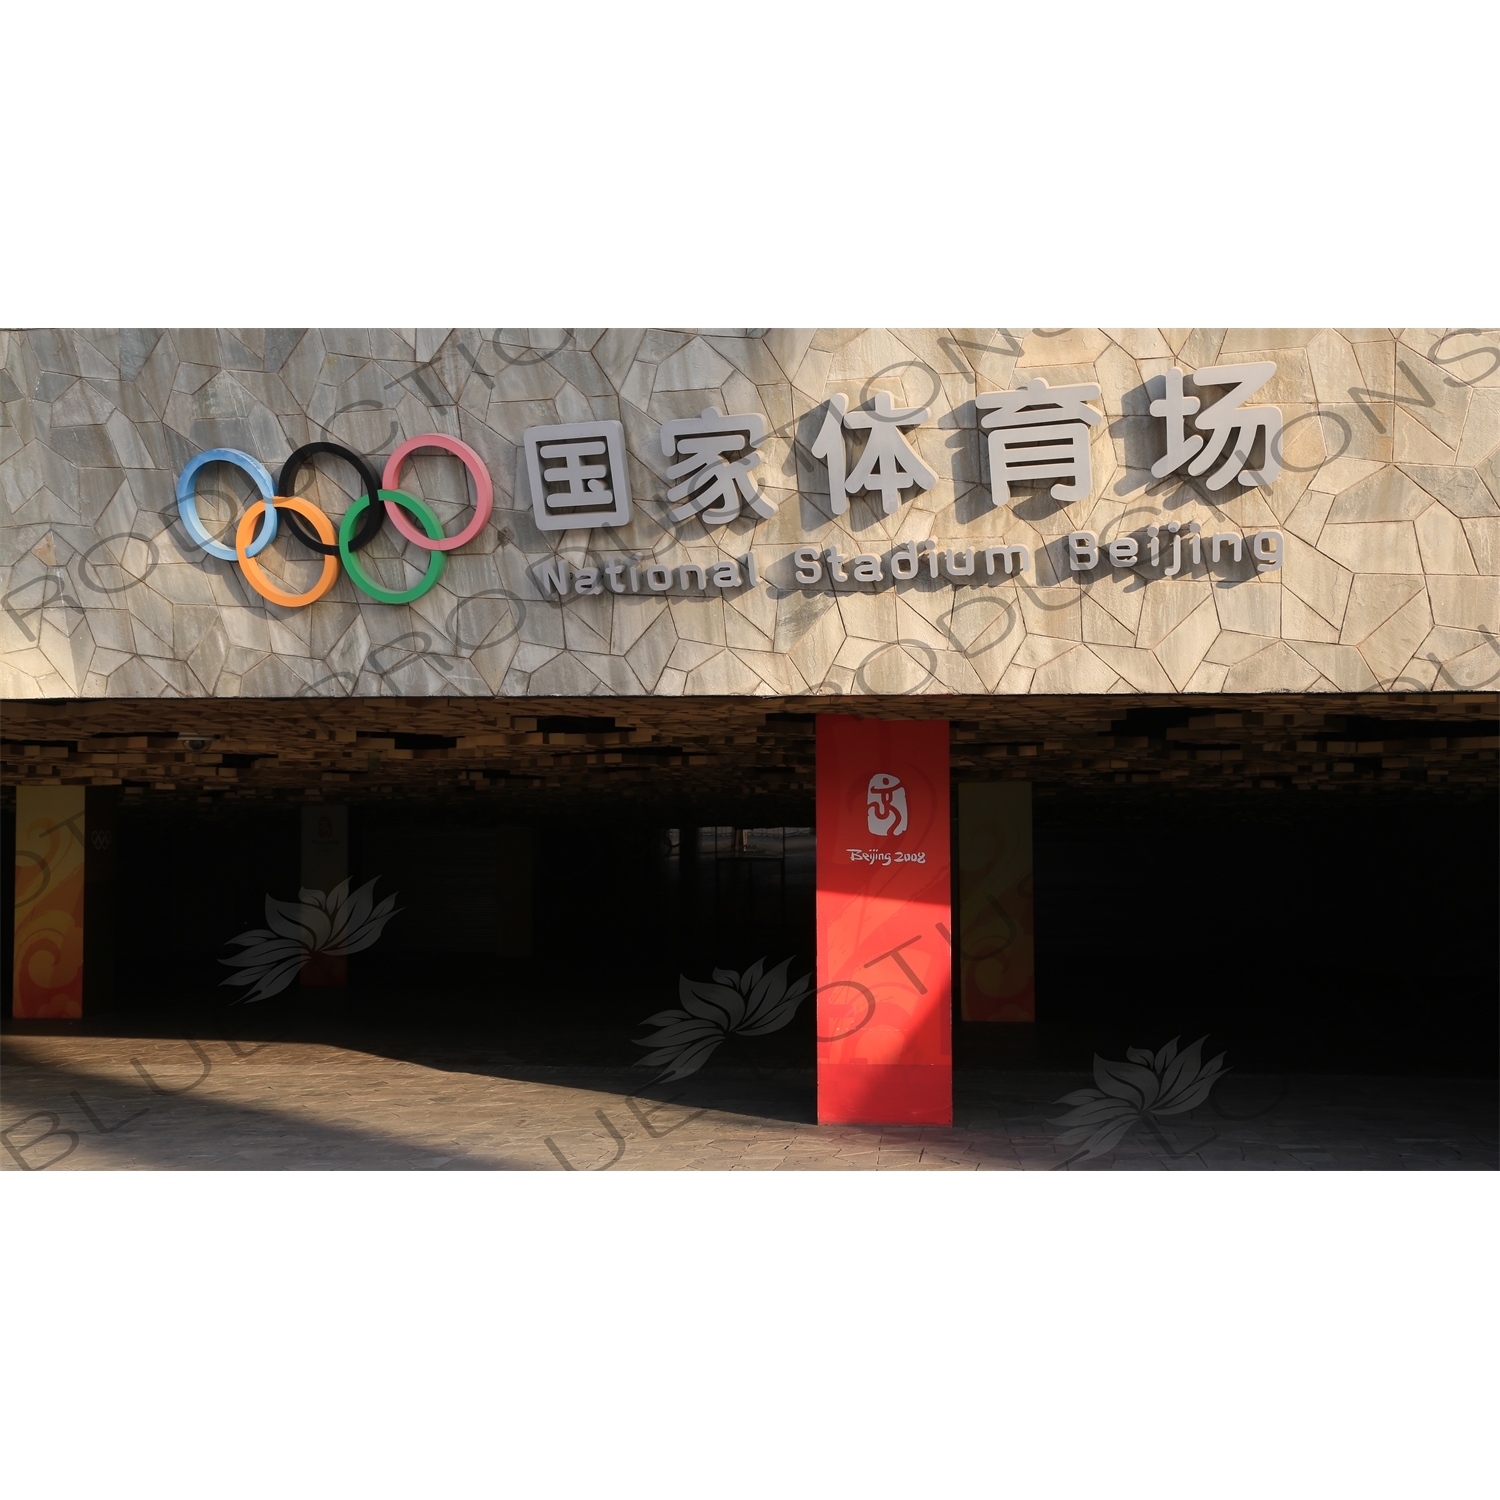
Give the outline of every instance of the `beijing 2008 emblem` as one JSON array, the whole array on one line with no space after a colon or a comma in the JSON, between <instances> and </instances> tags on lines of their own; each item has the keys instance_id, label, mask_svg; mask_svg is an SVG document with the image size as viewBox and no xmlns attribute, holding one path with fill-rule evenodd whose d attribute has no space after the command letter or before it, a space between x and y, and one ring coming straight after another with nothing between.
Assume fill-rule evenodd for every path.
<instances>
[{"instance_id":1,"label":"beijing 2008 emblem","mask_svg":"<svg viewBox=\"0 0 1500 1500\"><path fill-rule=\"evenodd\" d=\"M871 777L867 791L867 827L872 834L880 836L899 836L907 829L909 822L906 792L898 776L887 773L879 773Z\"/></svg>"}]
</instances>

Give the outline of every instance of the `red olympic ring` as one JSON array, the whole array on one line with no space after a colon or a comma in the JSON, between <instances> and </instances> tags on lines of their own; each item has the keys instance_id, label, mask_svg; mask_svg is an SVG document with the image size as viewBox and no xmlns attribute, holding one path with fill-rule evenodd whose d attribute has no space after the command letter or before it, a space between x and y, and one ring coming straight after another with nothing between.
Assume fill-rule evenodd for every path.
<instances>
[{"instance_id":1,"label":"red olympic ring","mask_svg":"<svg viewBox=\"0 0 1500 1500\"><path fill-rule=\"evenodd\" d=\"M396 490L400 488L400 471L407 458L415 451L424 448L441 448L459 457L473 477L476 491L475 513L469 524L454 537L434 540L417 529L396 504L386 501L386 515L402 536L414 545L428 551L447 551L459 548L476 537L491 516L494 502L492 482L485 464L476 451L462 441L440 434L432 433L410 439L395 450L385 466L381 489Z\"/></svg>"}]
</instances>

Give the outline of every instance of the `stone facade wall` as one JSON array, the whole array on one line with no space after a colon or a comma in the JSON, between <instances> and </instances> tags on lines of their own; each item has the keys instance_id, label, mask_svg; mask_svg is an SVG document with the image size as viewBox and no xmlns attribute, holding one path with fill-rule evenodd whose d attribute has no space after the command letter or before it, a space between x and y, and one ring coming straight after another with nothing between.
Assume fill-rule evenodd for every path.
<instances>
[{"instance_id":1,"label":"stone facade wall","mask_svg":"<svg viewBox=\"0 0 1500 1500\"><path fill-rule=\"evenodd\" d=\"M1438 329L1201 329L1020 330L52 330L0 333L1 693L12 698L729 694L1475 691L1500 680L1500 335ZM440 584L408 606L373 602L346 576L308 608L272 606L193 543L178 520L174 483L186 460L208 447L242 448L275 471L294 446L333 438L380 464L406 438L433 431L460 437L482 456L496 485L493 522L449 560ZM1168 370L1272 360L1276 376L1249 400L1281 410L1283 470L1271 485L1208 490L1203 480L1149 472L1164 450L1163 423L1147 409ZM1055 385L1098 383L1089 497L1063 504L1038 484L996 507L975 397L1040 378ZM634 504L632 524L617 530L542 531L535 524L521 444L528 427L604 419L624 424ZM669 519L660 424L710 408L765 418L758 487L775 514L714 527ZM906 435L937 480L886 516L868 492L832 514L826 464L812 454L832 396L860 409L881 392L930 416ZM932 540L939 550L1022 544L1033 560L1024 574L798 586L790 556L800 546L888 557L896 543ZM1278 532L1284 565L1260 572L1254 562L1070 569L1065 535L1087 529L1103 541L1196 520L1207 534ZM761 577L753 587L543 596L537 563L709 564L753 551ZM432 502L452 534L462 523L468 484L457 461L433 455L410 464L402 485ZM250 490L211 470L199 490L205 523L224 532ZM334 463L298 484L336 520L348 504L350 476ZM391 588L419 576L390 525L367 551ZM291 537L265 558L300 590L318 570Z\"/></svg>"}]
</instances>

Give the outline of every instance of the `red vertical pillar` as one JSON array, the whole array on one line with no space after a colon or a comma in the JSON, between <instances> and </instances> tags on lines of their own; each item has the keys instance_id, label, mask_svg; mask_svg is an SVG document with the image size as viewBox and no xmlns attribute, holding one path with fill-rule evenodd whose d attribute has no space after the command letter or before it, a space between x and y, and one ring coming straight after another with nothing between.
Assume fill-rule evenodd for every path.
<instances>
[{"instance_id":1,"label":"red vertical pillar","mask_svg":"<svg viewBox=\"0 0 1500 1500\"><path fill-rule=\"evenodd\" d=\"M946 721L887 722L828 715L817 722L818 1119L826 1123L950 1124L952 1119L951 968L952 926L949 833L949 730Z\"/></svg>"}]
</instances>

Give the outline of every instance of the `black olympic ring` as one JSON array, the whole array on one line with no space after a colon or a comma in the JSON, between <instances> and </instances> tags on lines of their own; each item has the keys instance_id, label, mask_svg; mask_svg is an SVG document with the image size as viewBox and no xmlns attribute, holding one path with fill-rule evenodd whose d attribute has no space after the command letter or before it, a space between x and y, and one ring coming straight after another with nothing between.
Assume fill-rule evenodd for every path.
<instances>
[{"instance_id":1,"label":"black olympic ring","mask_svg":"<svg viewBox=\"0 0 1500 1500\"><path fill-rule=\"evenodd\" d=\"M324 453L341 458L356 469L371 501L349 545L350 551L357 552L366 546L380 530L385 518L385 506L379 503L381 485L364 459L345 446L334 442L316 441L304 445L295 450L282 465L276 481L276 495L288 497L301 469L315 454ZM338 544L325 544L312 532L305 521L289 508L280 512L294 535L314 552L326 556L339 556Z\"/></svg>"}]
</instances>

